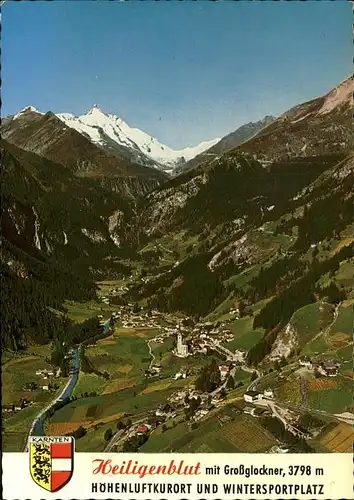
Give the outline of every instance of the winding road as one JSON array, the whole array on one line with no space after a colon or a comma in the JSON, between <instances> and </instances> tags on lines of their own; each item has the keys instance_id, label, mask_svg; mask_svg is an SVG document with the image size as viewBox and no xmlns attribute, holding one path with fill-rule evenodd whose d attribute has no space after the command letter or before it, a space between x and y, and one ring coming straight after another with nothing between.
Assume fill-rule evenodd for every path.
<instances>
[{"instance_id":1,"label":"winding road","mask_svg":"<svg viewBox=\"0 0 354 500\"><path fill-rule=\"evenodd\" d=\"M149 349L149 355L151 356L151 360L149 366L149 370L152 367L156 358L152 351L152 349L150 343L151 342L155 340L153 339L151 339L147 341L148 351Z\"/></svg>"},{"instance_id":2,"label":"winding road","mask_svg":"<svg viewBox=\"0 0 354 500\"><path fill-rule=\"evenodd\" d=\"M113 436L110 441L107 445L104 451L105 452L111 452L113 447L120 444L134 434L133 429L134 426L141 423L145 423L147 419L146 415L144 415L144 417L136 419L137 420L132 421L132 424L128 431L125 429L118 430Z\"/></svg>"}]
</instances>

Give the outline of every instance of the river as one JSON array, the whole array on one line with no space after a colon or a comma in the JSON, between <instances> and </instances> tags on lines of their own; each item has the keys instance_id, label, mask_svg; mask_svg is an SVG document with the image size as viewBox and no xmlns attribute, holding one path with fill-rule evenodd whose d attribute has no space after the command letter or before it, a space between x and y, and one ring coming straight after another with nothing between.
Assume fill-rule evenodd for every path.
<instances>
[{"instance_id":1,"label":"river","mask_svg":"<svg viewBox=\"0 0 354 500\"><path fill-rule=\"evenodd\" d=\"M45 408L42 411L36 418L33 423L29 432L29 436L45 436L44 424L47 414L49 410L56 402L63 401L71 397L75 388L79 375L79 347L77 346L73 348L72 355L72 374L65 387L62 391L55 399L51 401L49 405ZM104 326L103 333L106 334L108 333L110 325L110 319L108 319Z\"/></svg>"}]
</instances>

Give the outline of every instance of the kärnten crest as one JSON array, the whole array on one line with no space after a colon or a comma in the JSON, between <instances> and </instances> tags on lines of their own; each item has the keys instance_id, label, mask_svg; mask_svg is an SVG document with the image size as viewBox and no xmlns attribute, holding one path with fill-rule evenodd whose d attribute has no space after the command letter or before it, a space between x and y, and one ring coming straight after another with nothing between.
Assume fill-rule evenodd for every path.
<instances>
[{"instance_id":1,"label":"k\u00e4rnten crest","mask_svg":"<svg viewBox=\"0 0 354 500\"><path fill-rule=\"evenodd\" d=\"M35 437L33 436L29 438L29 448L30 470L31 476L35 483L49 492L54 492L58 491L66 485L70 480L73 473L74 451L74 438L70 437Z\"/></svg>"}]
</instances>

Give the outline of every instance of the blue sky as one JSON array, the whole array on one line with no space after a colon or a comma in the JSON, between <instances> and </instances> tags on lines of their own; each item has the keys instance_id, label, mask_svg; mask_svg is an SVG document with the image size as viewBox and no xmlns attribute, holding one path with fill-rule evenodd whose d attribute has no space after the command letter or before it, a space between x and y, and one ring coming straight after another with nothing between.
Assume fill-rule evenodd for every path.
<instances>
[{"instance_id":1,"label":"blue sky","mask_svg":"<svg viewBox=\"0 0 354 500\"><path fill-rule=\"evenodd\" d=\"M12 114L31 104L43 111L85 113L95 102L104 111L113 113L172 147L179 148L227 134L246 122L258 120L266 114L278 115L294 105L327 92L352 72L351 4L345 1L263 2L155 1L110 2L106 1L57 0L53 2L7 2L2 9L2 115Z\"/></svg>"}]
</instances>

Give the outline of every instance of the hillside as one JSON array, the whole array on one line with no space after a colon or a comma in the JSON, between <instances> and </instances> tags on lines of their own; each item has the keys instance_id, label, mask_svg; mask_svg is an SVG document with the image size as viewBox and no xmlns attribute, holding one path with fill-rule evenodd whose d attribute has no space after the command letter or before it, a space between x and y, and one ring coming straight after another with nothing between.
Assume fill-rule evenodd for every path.
<instances>
[{"instance_id":1,"label":"hillside","mask_svg":"<svg viewBox=\"0 0 354 500\"><path fill-rule=\"evenodd\" d=\"M123 156L113 155L94 144L87 138L75 130L67 126L56 116L50 112L43 114L32 108L28 108L5 122L1 128L2 138L22 149L39 155L47 159L63 165L78 177L93 177L103 185L119 193L127 198L135 198L142 195L156 187L168 177L160 171L135 164Z\"/></svg>"},{"instance_id":2,"label":"hillside","mask_svg":"<svg viewBox=\"0 0 354 500\"><path fill-rule=\"evenodd\" d=\"M349 153L352 149L352 113L353 103L352 98L354 90L354 77L349 77L325 95L299 105L292 108L263 130L256 136L240 146L240 150L251 154L266 166L275 161L286 160L295 156L304 157L323 155L345 151Z\"/></svg>"},{"instance_id":3,"label":"hillside","mask_svg":"<svg viewBox=\"0 0 354 500\"><path fill-rule=\"evenodd\" d=\"M2 140L1 144L2 168L1 176L2 186L1 206L2 216L2 254L1 258L2 286L2 341L6 347L17 349L25 347L31 341L42 342L52 338L57 330L63 329L63 318L51 310L61 310L65 300L88 300L96 296L94 277L121 274L130 271L116 259L122 255L121 246L130 247L133 243L129 229L134 213L132 203L127 201L118 194L104 188L92 178L81 178L74 175L69 169L35 154L20 149ZM126 225L127 216L130 222Z\"/></svg>"},{"instance_id":4,"label":"hillside","mask_svg":"<svg viewBox=\"0 0 354 500\"><path fill-rule=\"evenodd\" d=\"M354 83L349 78L325 96L293 108L248 142L169 181L147 195L140 205L140 226L146 230L141 236L140 253L147 276L127 293L126 301L141 300L150 307L221 321L229 318L229 311L241 305L244 315L249 318L249 335L258 331L250 345L249 363L260 363L276 346L276 339L286 339L292 331L288 323L296 311L321 299L334 303L352 295L349 280L338 282L336 277L340 270L352 266L354 161L351 146L351 129L350 92ZM297 146L306 139L307 148Z\"/></svg>"},{"instance_id":5,"label":"hillside","mask_svg":"<svg viewBox=\"0 0 354 500\"><path fill-rule=\"evenodd\" d=\"M263 129L273 122L276 118L272 116L267 116L256 122L250 122L243 125L221 139L214 145L176 169L176 173L182 173L192 169L201 164L207 162L236 147L259 133Z\"/></svg>"},{"instance_id":6,"label":"hillside","mask_svg":"<svg viewBox=\"0 0 354 500\"><path fill-rule=\"evenodd\" d=\"M169 219L169 230L162 232L154 231L141 255L154 251L158 262L164 263L169 251L177 261L174 265L170 255L170 267L156 278L152 277L148 283L139 285L130 296L136 298L152 298L152 305L158 304L168 310L180 310L193 315L205 315L229 296L230 303L242 300L249 305L285 293L284 298L292 311L312 300L310 291L302 299L298 289L307 290L324 274L335 269L338 263L331 252L334 245L343 244L344 260L351 257L348 235L353 219L352 205L353 201L352 189L354 160L352 156L340 162L334 156L322 160L319 172L310 163L304 162L306 174L296 176L297 182L302 183L302 189L288 181L292 178L283 172L274 180L273 175L265 172L260 184L265 194L269 183L269 196L262 212L262 203L257 204L253 193L249 195L251 199L235 197L245 217L232 224L226 219L227 209L237 210L237 205L225 204L217 217L218 212L213 210L213 219L208 218L208 204L195 216L192 210L184 211L183 227L179 225L180 208ZM320 261L311 251L320 244ZM217 199L204 196L211 206ZM191 287L194 291L194 300L187 294ZM287 295L286 291L293 282L295 288ZM265 323L266 328L275 327L277 323ZM202 298L210 305L198 306ZM278 310L274 311L275 318L282 320ZM252 178L249 186L258 186ZM247 195L245 183L242 192ZM284 316L283 321L289 320L289 316ZM311 175L317 177L311 183ZM295 299L299 295L299 306ZM218 199L225 200L225 194ZM189 283L193 276L193 286Z\"/></svg>"}]
</instances>

